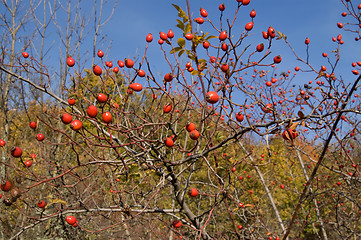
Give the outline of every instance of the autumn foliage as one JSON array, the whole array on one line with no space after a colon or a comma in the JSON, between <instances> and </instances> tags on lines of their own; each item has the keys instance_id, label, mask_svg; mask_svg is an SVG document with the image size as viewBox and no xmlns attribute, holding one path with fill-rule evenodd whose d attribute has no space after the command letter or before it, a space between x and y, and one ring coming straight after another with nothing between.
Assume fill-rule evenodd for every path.
<instances>
[{"instance_id":1,"label":"autumn foliage","mask_svg":"<svg viewBox=\"0 0 361 240\"><path fill-rule=\"evenodd\" d=\"M4 240L30 236L71 239L124 239L331 239L358 238L361 233L360 223L361 212L359 131L361 60L356 58L352 66L352 77L335 67L342 59L340 50L345 43L340 32L331 39L335 43L333 52L322 56L328 60L314 67L309 60L315 54L309 51L313 36L301 40L306 56L295 51L287 35L268 25L256 22L257 15L250 0L240 0L228 5L220 4L218 16L210 16L204 7L198 12L191 12L189 2L183 6L173 5L176 11L175 29L144 35L144 54L136 58L109 59L102 50L94 51L93 61L81 61L68 51L62 58L62 79L58 84L46 63L25 51L18 53L4 53L0 65L3 98L0 119L2 133L0 137L2 207L1 215ZM283 44L300 64L292 69L286 69L283 64L286 58L272 49L276 41ZM360 10L353 1L341 0L350 22L360 22ZM148 54L150 48L162 52L164 73L157 73ZM356 24L334 24L336 28L359 39L360 31ZM226 20L222 12L226 9L235 14ZM307 75L307 80L295 81L300 73ZM257 24L262 26L263 32L254 31ZM9 93L18 93L19 99L9 97ZM251 12L245 16L240 13L245 9ZM257 41L251 40L255 34Z\"/></svg>"}]
</instances>

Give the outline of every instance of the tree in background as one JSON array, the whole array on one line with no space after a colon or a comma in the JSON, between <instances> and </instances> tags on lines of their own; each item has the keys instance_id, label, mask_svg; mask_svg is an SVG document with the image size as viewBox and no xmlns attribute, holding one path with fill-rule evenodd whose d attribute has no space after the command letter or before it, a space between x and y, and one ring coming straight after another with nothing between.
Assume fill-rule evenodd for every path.
<instances>
[{"instance_id":1,"label":"tree in background","mask_svg":"<svg viewBox=\"0 0 361 240\"><path fill-rule=\"evenodd\" d=\"M201 8L199 13L191 13L189 0L184 6L173 5L178 12L177 29L159 33L158 46L154 44L153 34L147 34L144 54L136 60L131 58L112 61L100 50L95 53L101 21L95 20L92 67L88 69L81 56L81 46L72 44L83 38L82 17L75 17L77 25L72 29L69 19L67 27L60 26L56 10L50 17L59 31L63 46L60 78L50 74L42 56L15 53L15 48L7 57L4 43L1 66L3 92L18 91L20 97L14 105L13 121L9 122L9 107L4 106L3 118L2 183L4 204L2 220L5 237L15 239L21 235L42 237L128 239L139 238L172 239L176 238L203 239L313 239L358 238L361 233L359 223L361 210L360 179L358 151L359 97L358 91L361 62L352 63L354 79L345 79L336 67L342 59L340 49L344 43L341 34L331 39L335 44L334 51L322 54L327 64L315 67L309 62L314 53L309 53L310 39L305 38L306 58L302 58L293 48L286 35L266 25L263 32L252 36L257 11L251 10L248 16L241 16L241 10L253 4L248 0L239 0L228 7L235 13L233 19L223 19L224 3L219 6L219 17L208 17L207 9ZM337 27L356 35L355 42L360 38L359 28L361 5L341 0L346 9L342 16L348 18L349 24L337 23ZM282 68L283 57L272 51L272 42L282 40L301 64L291 70ZM165 75L154 72L148 52L151 47L159 47L164 57ZM67 7L54 5L53 9L65 9L70 20L73 3L69 1ZM310 80L295 83L298 72L307 73ZM45 16L38 28L45 31L48 21ZM40 102L36 96L29 97L30 91L37 91L42 97ZM25 115L31 120L30 127L23 125ZM41 34L42 42L46 41L45 32ZM199 31L206 24L208 32Z\"/></svg>"}]
</instances>

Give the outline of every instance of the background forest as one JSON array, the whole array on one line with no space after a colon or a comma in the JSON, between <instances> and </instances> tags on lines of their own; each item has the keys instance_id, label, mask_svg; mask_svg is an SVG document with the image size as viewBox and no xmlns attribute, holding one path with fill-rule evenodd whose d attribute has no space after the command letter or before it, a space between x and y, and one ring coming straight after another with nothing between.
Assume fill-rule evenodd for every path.
<instances>
[{"instance_id":1,"label":"background forest","mask_svg":"<svg viewBox=\"0 0 361 240\"><path fill-rule=\"evenodd\" d=\"M269 21L259 16L265 10L262 1L236 0L206 4L188 0L169 4L171 11L162 16L171 29L157 29L155 33L148 31L149 22L141 21L142 47L117 57L118 44L126 39L129 43L121 46L124 51L134 44L137 34L127 34L127 21L119 21L115 27L112 19L119 19L117 3L93 0L91 5L82 1L31 1L1 0L0 23L1 37L0 86L0 184L1 190L0 239L288 239L361 239L360 144L360 56L361 2L348 0L331 1L338 14L323 49L312 47L313 41L319 42L322 37L305 34L301 40L288 38L287 29L280 30ZM275 14L282 21L289 21L281 14ZM125 33L122 37L111 35Z\"/></svg>"}]
</instances>

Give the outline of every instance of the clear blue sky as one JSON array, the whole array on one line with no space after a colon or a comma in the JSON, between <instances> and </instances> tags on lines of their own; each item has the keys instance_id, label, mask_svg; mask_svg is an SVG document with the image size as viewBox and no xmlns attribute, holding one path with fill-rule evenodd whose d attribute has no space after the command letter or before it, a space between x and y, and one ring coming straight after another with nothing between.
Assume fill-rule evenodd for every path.
<instances>
[{"instance_id":1,"label":"clear blue sky","mask_svg":"<svg viewBox=\"0 0 361 240\"><path fill-rule=\"evenodd\" d=\"M289 41L301 56L305 56L305 50L304 39L308 36L311 40L310 48L311 56L311 62L319 65L328 64L321 55L324 50L330 55L336 44L331 41L332 37L341 33L344 37L345 44L341 47L342 58L341 62L345 68L347 76L351 76L351 62L356 61L353 49L358 48L359 43L354 42L354 35L346 33L335 26L337 22L345 22L347 18L341 17L341 12L346 10L339 0L305 0L301 1L279 0L251 0L250 4L241 8L238 24L241 32L244 28L244 24L250 21L249 12L253 9L257 10L253 32L258 41L262 41L261 32L267 29L269 25L287 35ZM132 0L134 1L120 1L112 20L106 26L103 33L113 40L109 57L115 59L135 56L144 52L145 42L145 36L151 32L155 38L149 50L151 55L156 70L162 70L157 61L161 57L157 41L159 37L159 31L167 32L170 28L175 31L177 37L181 37L181 33L175 30L177 12L171 3L177 4L186 10L185 1L146 1ZM203 7L207 10L210 18L219 24L219 14L218 5L223 2L226 6L225 17L233 17L233 10L236 5L236 0L215 1L190 0L192 14L194 18L199 16L199 8ZM282 41L276 41L273 45L273 53L282 55L284 60L283 64L293 69L298 64L288 49ZM200 29L206 29L203 23ZM254 47L259 43L255 42Z\"/></svg>"},{"instance_id":2,"label":"clear blue sky","mask_svg":"<svg viewBox=\"0 0 361 240\"><path fill-rule=\"evenodd\" d=\"M330 55L337 45L330 40L341 32L345 43L341 48L341 57L340 67L343 71L343 77L353 79L351 61L360 61L358 51L361 41L355 43L353 34L348 34L336 26L336 22L347 22L347 18L343 18L340 13L346 10L340 0L304 0L300 1L290 0L252 0L248 6L242 6L233 33L238 27L240 34L244 29L244 25L251 20L249 13L252 9L256 10L255 26L251 32L254 35L249 38L255 41L249 41L254 49L257 44L264 41L261 36L261 32L265 30L271 25L277 30L285 34L290 42L301 57L305 57L305 47L304 40L307 36L311 39L310 50L311 56L310 61L316 66L327 65L327 61L321 55L323 51ZM141 56L146 45L145 38L148 33L153 33L154 40L149 49L148 57L152 64L153 71L162 74L169 70L164 68L163 57L159 49L158 40L160 31L166 32L171 28L175 33L175 39L183 35L175 28L176 23L177 11L171 4L177 4L186 10L186 0L163 1L155 0L150 1L138 0L127 1L119 0L112 18L104 27L99 39L106 36L105 45L96 46L106 52L106 60L116 60L128 57ZM219 4L224 3L226 7L224 18L233 18L234 10L237 4L235 0L216 1L212 0L190 0L192 16L194 18L199 16L199 8L203 7L208 11L209 17L219 27ZM273 41L272 56L280 54L283 59L282 66L285 70L292 69L299 64L282 41ZM58 47L59 43L55 27L51 25L46 35L48 35L47 46L54 44L51 53L47 57L47 62L57 70L58 62L55 56L59 55ZM103 19L106 19L110 12L113 1L109 1L103 10ZM89 16L93 6L87 1L83 1L82 11L87 11ZM202 24L200 29L207 32L209 23ZM82 49L86 49L93 43L85 41ZM35 52L34 47L30 46L27 50L30 54ZM24 31L33 31L33 27L25 27ZM88 34L88 40L92 41L92 36ZM18 50L22 47L22 43L18 43ZM84 55L85 60L91 56ZM38 11L42 11L42 7L39 7ZM20 11L26 11L26 7ZM105 47L110 45L109 50ZM21 4L29 4L25 2Z\"/></svg>"},{"instance_id":3,"label":"clear blue sky","mask_svg":"<svg viewBox=\"0 0 361 240\"><path fill-rule=\"evenodd\" d=\"M249 14L252 9L256 9L257 15L254 21L255 25L246 44L252 44L251 49L261 42L266 43L260 32L267 30L270 25L287 36L289 41L302 58L306 58L306 48L304 41L306 37L310 37L310 62L316 69L322 65L329 67L327 60L320 55L324 52L331 56L337 45L330 40L341 33L345 44L340 47L341 60L336 71L337 78L341 76L348 83L354 81L355 77L351 72L351 63L355 61L361 61L360 48L361 41L355 42L354 35L337 28L337 22L348 22L350 17L344 18L340 15L345 9L340 0L252 0L248 6L242 6L233 33L237 34L239 28L239 34L244 31L244 25L251 20ZM149 48L147 56L151 64L152 71L160 79L170 68L165 64L164 58L157 42L160 31L166 32L171 28L175 33L175 39L182 37L182 33L176 29L177 10L171 4L176 4L186 10L186 0L176 0L170 1L150 0L146 1L135 0L129 1L119 0L112 19L105 25L99 39L105 37L104 45L98 44L97 49L101 49L106 53L104 60L111 60L115 64L118 59L130 58L143 55L146 44L145 38L148 33L153 33L154 39ZM189 0L191 5L192 18L199 17L199 8L203 7L208 11L209 17L219 28L219 18L220 14L218 7L222 2L227 6L224 15L224 19L228 18L232 19L237 5L236 0L217 1L213 0ZM57 77L56 72L59 68L59 38L55 27L51 24L47 34L46 46L54 45L46 58L46 63L53 77ZM272 41L272 53L268 64L275 55L281 55L283 60L279 68L285 72L289 69L293 72L294 66L305 67L297 61L283 41ZM92 37L90 32L87 39L82 44L82 49L89 52L82 57L86 63L85 68L91 68L90 54L92 50ZM306 74L299 72L293 82L297 88L315 79L315 75ZM86 20L91 13L93 5L88 3L94 1L82 1L82 11L87 11ZM103 13L103 19L107 18L111 10L112 1L108 1ZM39 42L34 42L35 46L31 46L26 49L30 54L35 56ZM21 30L31 34L35 27L27 26ZM207 33L209 29L209 23L205 23L199 28ZM23 46L23 42L17 42L17 48L20 53ZM204 50L200 45L199 53ZM30 4L24 0L22 4ZM213 39L215 44L219 39ZM25 12L26 7L20 11ZM40 14L43 9L39 7ZM58 17L63 17L59 12ZM0 9L1 13L5 9ZM19 14L19 18L23 15Z\"/></svg>"}]
</instances>

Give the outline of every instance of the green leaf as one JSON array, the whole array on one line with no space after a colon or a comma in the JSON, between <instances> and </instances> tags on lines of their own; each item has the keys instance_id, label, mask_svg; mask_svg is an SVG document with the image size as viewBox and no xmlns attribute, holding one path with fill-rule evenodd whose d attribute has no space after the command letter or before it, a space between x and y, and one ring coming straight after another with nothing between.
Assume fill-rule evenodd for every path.
<instances>
[{"instance_id":1,"label":"green leaf","mask_svg":"<svg viewBox=\"0 0 361 240\"><path fill-rule=\"evenodd\" d=\"M182 15L183 19L184 24L185 23L188 22L188 16L184 13L186 12L182 12L185 14Z\"/></svg>"},{"instance_id":2,"label":"green leaf","mask_svg":"<svg viewBox=\"0 0 361 240\"><path fill-rule=\"evenodd\" d=\"M286 35L282 33L279 31L277 31L278 36L277 36L276 40L282 39L286 40L287 39Z\"/></svg>"},{"instance_id":3,"label":"green leaf","mask_svg":"<svg viewBox=\"0 0 361 240\"><path fill-rule=\"evenodd\" d=\"M191 32L191 26L188 22L188 25L187 23L184 30L184 34Z\"/></svg>"},{"instance_id":4,"label":"green leaf","mask_svg":"<svg viewBox=\"0 0 361 240\"><path fill-rule=\"evenodd\" d=\"M139 173L131 173L130 175L129 173L129 178L137 179L142 176L141 175L140 173Z\"/></svg>"},{"instance_id":5,"label":"green leaf","mask_svg":"<svg viewBox=\"0 0 361 240\"><path fill-rule=\"evenodd\" d=\"M223 134L221 132L217 132L214 136L214 139L218 141L222 141L224 138Z\"/></svg>"},{"instance_id":6,"label":"green leaf","mask_svg":"<svg viewBox=\"0 0 361 240\"><path fill-rule=\"evenodd\" d=\"M50 201L52 202L50 203L60 203L64 205L68 205L69 204L65 201L61 199L54 199Z\"/></svg>"},{"instance_id":7,"label":"green leaf","mask_svg":"<svg viewBox=\"0 0 361 240\"><path fill-rule=\"evenodd\" d=\"M207 67L207 63L205 62L203 62L198 65L198 70L201 71L206 69Z\"/></svg>"},{"instance_id":8,"label":"green leaf","mask_svg":"<svg viewBox=\"0 0 361 240\"><path fill-rule=\"evenodd\" d=\"M181 18L183 18L183 21L184 23L187 18L187 16L183 10L181 10L180 12L179 10L178 16Z\"/></svg>"},{"instance_id":9,"label":"green leaf","mask_svg":"<svg viewBox=\"0 0 361 240\"><path fill-rule=\"evenodd\" d=\"M187 50L186 52L188 56L191 60L195 61L195 57L193 53L191 51Z\"/></svg>"},{"instance_id":10,"label":"green leaf","mask_svg":"<svg viewBox=\"0 0 361 240\"><path fill-rule=\"evenodd\" d=\"M178 19L176 19L178 23L176 26L182 30L184 30L184 28L185 26L183 22Z\"/></svg>"},{"instance_id":11,"label":"green leaf","mask_svg":"<svg viewBox=\"0 0 361 240\"><path fill-rule=\"evenodd\" d=\"M185 44L185 40L183 38L179 38L177 41L178 45L182 48L184 48Z\"/></svg>"},{"instance_id":12,"label":"green leaf","mask_svg":"<svg viewBox=\"0 0 361 240\"><path fill-rule=\"evenodd\" d=\"M199 43L204 41L203 36L195 35L194 36L193 40L195 43Z\"/></svg>"},{"instance_id":13,"label":"green leaf","mask_svg":"<svg viewBox=\"0 0 361 240\"><path fill-rule=\"evenodd\" d=\"M172 54L181 50L183 48L179 47L174 47L176 48L171 49L170 54Z\"/></svg>"},{"instance_id":14,"label":"green leaf","mask_svg":"<svg viewBox=\"0 0 361 240\"><path fill-rule=\"evenodd\" d=\"M211 35L207 37L206 36L205 40L216 38L219 38L216 36Z\"/></svg>"},{"instance_id":15,"label":"green leaf","mask_svg":"<svg viewBox=\"0 0 361 240\"><path fill-rule=\"evenodd\" d=\"M174 4L172 4L178 11L178 16L182 18L183 18L184 23L185 22L188 21L188 18L184 11L178 6Z\"/></svg>"},{"instance_id":16,"label":"green leaf","mask_svg":"<svg viewBox=\"0 0 361 240\"><path fill-rule=\"evenodd\" d=\"M204 38L210 33L208 32L204 33L203 31L202 35Z\"/></svg>"},{"instance_id":17,"label":"green leaf","mask_svg":"<svg viewBox=\"0 0 361 240\"><path fill-rule=\"evenodd\" d=\"M198 75L199 72L196 70L194 70L190 73L193 75Z\"/></svg>"},{"instance_id":18,"label":"green leaf","mask_svg":"<svg viewBox=\"0 0 361 240\"><path fill-rule=\"evenodd\" d=\"M198 61L199 63L206 62L208 61L204 59L199 59Z\"/></svg>"},{"instance_id":19,"label":"green leaf","mask_svg":"<svg viewBox=\"0 0 361 240\"><path fill-rule=\"evenodd\" d=\"M181 11L181 9L178 5L172 4L178 11Z\"/></svg>"},{"instance_id":20,"label":"green leaf","mask_svg":"<svg viewBox=\"0 0 361 240\"><path fill-rule=\"evenodd\" d=\"M184 54L185 50L186 49L182 49L178 54L179 57Z\"/></svg>"}]
</instances>

